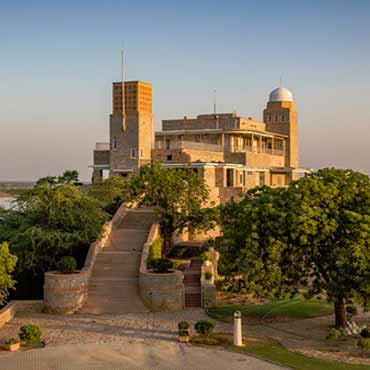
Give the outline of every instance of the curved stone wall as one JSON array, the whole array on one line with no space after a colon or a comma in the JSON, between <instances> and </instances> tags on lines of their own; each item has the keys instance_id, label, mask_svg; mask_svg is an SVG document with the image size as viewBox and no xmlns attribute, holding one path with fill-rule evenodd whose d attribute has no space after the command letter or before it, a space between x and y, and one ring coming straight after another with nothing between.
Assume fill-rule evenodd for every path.
<instances>
[{"instance_id":1,"label":"curved stone wall","mask_svg":"<svg viewBox=\"0 0 370 370\"><path fill-rule=\"evenodd\" d=\"M55 271L45 272L44 293L44 308L46 312L61 314L70 314L79 310L83 305L87 297L89 280L95 263L96 257L100 250L106 246L109 241L112 230L122 219L126 213L126 204L122 204L110 222L107 222L104 226L101 238L97 241L91 244L86 258L84 267L81 271L71 274L63 274Z\"/></svg>"},{"instance_id":2,"label":"curved stone wall","mask_svg":"<svg viewBox=\"0 0 370 370\"><path fill-rule=\"evenodd\" d=\"M87 294L89 276L87 272L83 272L70 274L64 274L52 271L45 274L44 293L44 304L46 312L61 314L71 314L81 308L85 301Z\"/></svg>"},{"instance_id":3,"label":"curved stone wall","mask_svg":"<svg viewBox=\"0 0 370 370\"><path fill-rule=\"evenodd\" d=\"M152 311L178 311L184 309L184 286L183 282L184 276L181 271L174 271L170 273L163 274L155 273L148 271L147 266L148 259L150 248L152 244L160 234L160 229L159 224L153 224L146 242L143 247L140 268L139 283L140 295L145 305Z\"/></svg>"},{"instance_id":4,"label":"curved stone wall","mask_svg":"<svg viewBox=\"0 0 370 370\"><path fill-rule=\"evenodd\" d=\"M184 309L184 295L183 274L179 271L175 271L170 273L164 274L154 273L150 272L140 273L139 283L140 285L140 295L145 305L153 311L176 311Z\"/></svg>"}]
</instances>

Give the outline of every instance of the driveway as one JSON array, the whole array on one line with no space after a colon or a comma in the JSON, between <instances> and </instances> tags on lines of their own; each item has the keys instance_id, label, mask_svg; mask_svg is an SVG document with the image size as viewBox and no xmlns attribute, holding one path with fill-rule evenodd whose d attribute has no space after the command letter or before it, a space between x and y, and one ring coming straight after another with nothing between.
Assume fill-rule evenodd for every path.
<instances>
[{"instance_id":1,"label":"driveway","mask_svg":"<svg viewBox=\"0 0 370 370\"><path fill-rule=\"evenodd\" d=\"M247 370L277 370L282 368L251 357L222 350L197 348L187 344L164 342L127 341L126 343L105 343L76 345L48 346L43 349L11 353L0 357L0 369L9 370L86 370L160 369L203 370L209 369L216 370L240 369Z\"/></svg>"}]
</instances>

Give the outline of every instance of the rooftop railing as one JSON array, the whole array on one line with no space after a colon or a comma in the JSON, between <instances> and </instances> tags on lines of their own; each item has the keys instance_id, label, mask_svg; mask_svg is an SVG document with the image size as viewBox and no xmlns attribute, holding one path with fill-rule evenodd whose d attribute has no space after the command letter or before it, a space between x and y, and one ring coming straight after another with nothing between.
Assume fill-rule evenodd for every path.
<instances>
[{"instance_id":1,"label":"rooftop railing","mask_svg":"<svg viewBox=\"0 0 370 370\"><path fill-rule=\"evenodd\" d=\"M213 144L209 143L188 141L176 142L164 143L161 141L157 141L155 145L155 149L165 149L169 150L174 149L189 149L206 151L217 152L221 152L223 151L228 152L243 153L248 152L265 153L273 155L282 156L284 155L284 151L281 149L275 149L263 147L254 147L246 145L244 146L236 146L224 145L224 147L220 144Z\"/></svg>"}]
</instances>

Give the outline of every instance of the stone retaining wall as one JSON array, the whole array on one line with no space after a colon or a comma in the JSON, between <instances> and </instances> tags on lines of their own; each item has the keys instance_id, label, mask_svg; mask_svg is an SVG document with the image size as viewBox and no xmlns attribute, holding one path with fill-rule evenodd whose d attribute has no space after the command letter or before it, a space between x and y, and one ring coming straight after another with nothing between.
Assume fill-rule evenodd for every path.
<instances>
[{"instance_id":1,"label":"stone retaining wall","mask_svg":"<svg viewBox=\"0 0 370 370\"><path fill-rule=\"evenodd\" d=\"M99 240L91 244L86 258L84 267L81 271L71 274L63 274L55 271L45 272L44 295L44 303L45 311L50 313L65 314L71 314L79 310L83 305L87 297L89 281L95 262L97 254L108 244L111 235L112 229L120 222L127 212L126 204L122 204L110 222L108 222L104 225L102 235Z\"/></svg>"},{"instance_id":2,"label":"stone retaining wall","mask_svg":"<svg viewBox=\"0 0 370 370\"><path fill-rule=\"evenodd\" d=\"M148 258L150 251L151 244L160 236L160 228L159 224L153 224L152 226L147 240L144 244L142 254L140 267L139 282L140 295L145 305L151 310L156 312L169 311L178 311L184 309L184 286L183 282L184 276L181 271L175 271L165 274L153 273L147 269Z\"/></svg>"},{"instance_id":3,"label":"stone retaining wall","mask_svg":"<svg viewBox=\"0 0 370 370\"><path fill-rule=\"evenodd\" d=\"M0 310L0 328L8 322L12 320L14 317L16 313L17 307L16 302L12 301L9 303L4 307Z\"/></svg>"},{"instance_id":4,"label":"stone retaining wall","mask_svg":"<svg viewBox=\"0 0 370 370\"><path fill-rule=\"evenodd\" d=\"M201 301L202 307L206 309L211 308L216 306L216 292L215 279L217 276L217 261L215 265L212 261L206 261L202 264L201 271ZM211 259L218 261L218 252L212 250L209 252L211 255ZM207 280L205 277L206 273L211 273L212 275L211 279Z\"/></svg>"}]
</instances>

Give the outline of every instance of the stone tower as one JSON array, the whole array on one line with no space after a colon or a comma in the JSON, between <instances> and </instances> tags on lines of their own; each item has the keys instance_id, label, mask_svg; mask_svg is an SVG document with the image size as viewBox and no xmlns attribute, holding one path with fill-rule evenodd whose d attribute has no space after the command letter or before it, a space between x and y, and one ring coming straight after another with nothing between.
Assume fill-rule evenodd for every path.
<instances>
[{"instance_id":1,"label":"stone tower","mask_svg":"<svg viewBox=\"0 0 370 370\"><path fill-rule=\"evenodd\" d=\"M287 88L279 87L271 92L267 106L263 113L263 120L266 124L266 128L268 131L275 132L280 134L287 135L287 143L285 148L286 154L285 167L298 168L299 156L298 120L297 110L293 99L293 95Z\"/></svg>"},{"instance_id":2,"label":"stone tower","mask_svg":"<svg viewBox=\"0 0 370 370\"><path fill-rule=\"evenodd\" d=\"M132 172L138 172L141 166L151 161L151 155L154 142L154 120L152 110L152 85L141 81L128 81L123 84L120 82L113 82L113 111L110 117L110 175L118 175L125 176ZM125 119L123 119L123 109L125 112ZM123 85L124 87L124 103L123 100Z\"/></svg>"}]
</instances>

